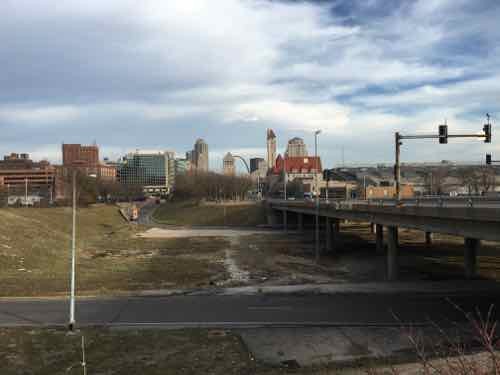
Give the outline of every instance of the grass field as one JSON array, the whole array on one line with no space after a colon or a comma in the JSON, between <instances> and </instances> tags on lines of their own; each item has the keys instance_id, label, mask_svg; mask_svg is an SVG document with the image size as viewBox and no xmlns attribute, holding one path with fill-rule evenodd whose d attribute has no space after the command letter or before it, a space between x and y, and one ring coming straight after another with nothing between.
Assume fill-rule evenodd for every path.
<instances>
[{"instance_id":1,"label":"grass field","mask_svg":"<svg viewBox=\"0 0 500 375\"><path fill-rule=\"evenodd\" d=\"M307 375L330 375L341 374L348 375L371 374L417 374L426 373L421 363L403 364L408 361L417 361L417 357L409 354L399 357L357 361L347 364L328 364L303 367L298 367L296 362L285 362L280 365L269 365L255 360L238 334L230 330L198 329L167 330L163 329L135 329L85 328L69 335L66 330L51 328L0 328L0 374L5 375L43 375L82 374L82 335L85 340L85 361L87 374L117 375L128 374L155 375L194 374L227 375L275 375L284 374ZM460 356L460 360L448 358L444 360L431 359L432 367L439 370L435 373L488 374L487 367L491 362L490 356L485 353L474 356ZM481 372L464 371L464 363L471 368L481 368Z\"/></svg>"},{"instance_id":2,"label":"grass field","mask_svg":"<svg viewBox=\"0 0 500 375\"><path fill-rule=\"evenodd\" d=\"M238 336L223 331L193 330L168 331L162 330L126 330L86 329L73 335L68 335L65 330L47 329L0 329L0 371L2 375L27 374L47 375L64 374L82 374L81 359L81 334L85 336L87 374L140 374L144 375L175 374L244 374L255 367Z\"/></svg>"},{"instance_id":3,"label":"grass field","mask_svg":"<svg viewBox=\"0 0 500 375\"><path fill-rule=\"evenodd\" d=\"M230 226L254 226L265 223L265 214L263 206L259 204L251 205L221 206L209 206L199 205L194 202L170 202L162 205L154 212L153 217L156 222L164 224L177 225L206 225L221 226L225 225Z\"/></svg>"},{"instance_id":4,"label":"grass field","mask_svg":"<svg viewBox=\"0 0 500 375\"><path fill-rule=\"evenodd\" d=\"M108 294L123 290L193 287L208 285L214 276L224 277L225 273L224 266L214 260L214 255L226 246L225 239L213 238L209 240L203 238L183 239L141 239L134 236L141 228L126 224L114 206L102 206L78 210L77 253L77 286L81 294ZM51 295L67 292L69 283L70 250L71 242L71 210L64 208L36 209L0 209L0 296L24 296Z\"/></svg>"}]
</instances>

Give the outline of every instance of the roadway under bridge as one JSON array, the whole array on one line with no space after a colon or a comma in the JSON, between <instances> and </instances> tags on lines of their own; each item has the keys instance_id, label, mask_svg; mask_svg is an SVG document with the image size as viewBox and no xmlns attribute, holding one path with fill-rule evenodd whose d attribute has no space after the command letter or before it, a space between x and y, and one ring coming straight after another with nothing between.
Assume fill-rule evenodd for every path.
<instances>
[{"instance_id":1,"label":"roadway under bridge","mask_svg":"<svg viewBox=\"0 0 500 375\"><path fill-rule=\"evenodd\" d=\"M406 228L425 232L425 239L427 243L432 243L432 233L439 233L464 237L464 260L465 276L470 279L476 277L477 256L481 240L500 241L500 200L496 199L475 198L445 199L440 198L419 200L413 199L396 202L392 200L366 201L297 201L270 199L266 201L268 224L275 226L280 225L286 231L289 227L290 222L296 223L296 230L303 230L304 216L317 216L319 221L323 223L326 246L328 251L335 252L336 248L336 241L339 235L340 220L371 223L376 240L377 253L386 251L387 257L387 279L396 281L398 277L398 228Z\"/></svg>"}]
</instances>

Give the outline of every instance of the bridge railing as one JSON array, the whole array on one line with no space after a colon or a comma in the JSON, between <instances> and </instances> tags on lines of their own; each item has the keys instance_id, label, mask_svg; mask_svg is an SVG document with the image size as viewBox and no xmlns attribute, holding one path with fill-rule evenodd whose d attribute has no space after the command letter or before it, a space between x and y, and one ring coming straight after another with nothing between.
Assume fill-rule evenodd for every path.
<instances>
[{"instance_id":1,"label":"bridge railing","mask_svg":"<svg viewBox=\"0 0 500 375\"><path fill-rule=\"evenodd\" d=\"M355 206L386 207L433 207L440 208L451 207L482 208L496 208L500 209L500 198L495 197L475 196L446 197L440 196L426 196L424 197L402 199L399 202L392 198L372 199L363 200L359 199L343 200L345 199L328 199L322 198L319 200L321 207L330 206L337 209L351 209ZM271 199L268 201L283 204L313 206L315 205L315 200L293 200Z\"/></svg>"}]
</instances>

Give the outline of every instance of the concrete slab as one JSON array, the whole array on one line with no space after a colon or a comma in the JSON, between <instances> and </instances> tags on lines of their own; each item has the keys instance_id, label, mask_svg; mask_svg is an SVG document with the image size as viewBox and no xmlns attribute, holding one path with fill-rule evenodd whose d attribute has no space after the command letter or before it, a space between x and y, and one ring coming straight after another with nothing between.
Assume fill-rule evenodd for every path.
<instances>
[{"instance_id":1,"label":"concrete slab","mask_svg":"<svg viewBox=\"0 0 500 375\"><path fill-rule=\"evenodd\" d=\"M296 362L301 366L309 366L315 364L324 364L334 362L355 360L356 359L370 354L365 347L361 347L351 341L340 329L334 328L272 328L268 329L258 329L240 330L239 332L244 341L255 358L265 363L277 365Z\"/></svg>"},{"instance_id":2,"label":"concrete slab","mask_svg":"<svg viewBox=\"0 0 500 375\"><path fill-rule=\"evenodd\" d=\"M399 357L408 358L414 355L415 349L408 336L408 331L392 327L344 327L334 328L312 327L308 328L272 328L242 329L238 331L250 351L257 360L272 365L280 365L294 363L301 367L331 363L338 364L347 364L366 359L385 359ZM425 337L425 347L429 348L444 340L443 336L435 331L432 327L414 329L412 336L418 343Z\"/></svg>"}]
</instances>

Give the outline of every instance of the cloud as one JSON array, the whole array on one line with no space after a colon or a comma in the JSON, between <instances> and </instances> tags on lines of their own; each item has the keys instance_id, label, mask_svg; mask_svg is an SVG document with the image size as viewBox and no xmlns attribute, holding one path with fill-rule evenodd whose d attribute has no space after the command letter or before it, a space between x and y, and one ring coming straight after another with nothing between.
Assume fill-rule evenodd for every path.
<instances>
[{"instance_id":1,"label":"cloud","mask_svg":"<svg viewBox=\"0 0 500 375\"><path fill-rule=\"evenodd\" d=\"M356 160L392 159L392 149L381 145L392 141L394 131L429 131L445 118L457 128L473 129L485 112L499 113L500 55L500 31L495 23L500 13L500 4L495 0L464 1L441 0L352 2L347 0L325 1L208 0L174 1L150 0L97 0L39 1L18 0L0 2L0 128L9 147L24 145L23 149L42 149L66 140L86 142L96 139L110 155L134 148L189 149L199 135L210 141L211 150L262 150L266 126L276 128L284 145L287 137L308 135L314 129L321 128L325 165L338 159L338 146L343 145ZM443 154L424 154L430 158L476 158L479 147L462 149L451 147L439 149ZM422 160L418 150L406 156Z\"/></svg>"},{"instance_id":2,"label":"cloud","mask_svg":"<svg viewBox=\"0 0 500 375\"><path fill-rule=\"evenodd\" d=\"M61 105L63 106L19 106L7 107L9 106L0 107L0 121L9 123L34 125L39 124L50 125L55 123L68 122L76 119L80 116L80 112L78 108L73 106Z\"/></svg>"}]
</instances>

